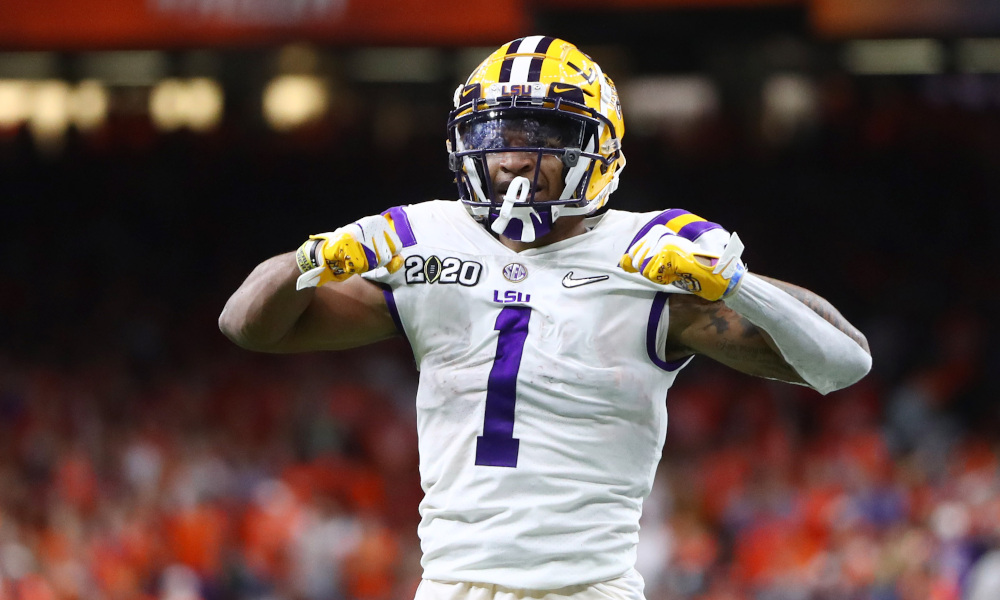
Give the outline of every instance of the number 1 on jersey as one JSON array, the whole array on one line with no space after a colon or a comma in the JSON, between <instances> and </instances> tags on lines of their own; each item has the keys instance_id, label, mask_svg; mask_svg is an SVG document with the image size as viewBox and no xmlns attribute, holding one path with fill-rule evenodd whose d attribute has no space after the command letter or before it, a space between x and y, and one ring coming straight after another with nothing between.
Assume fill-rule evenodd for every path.
<instances>
[{"instance_id":1,"label":"number 1 on jersey","mask_svg":"<svg viewBox=\"0 0 1000 600\"><path fill-rule=\"evenodd\" d=\"M516 396L516 381L524 346L528 331L531 309L526 306L505 306L496 319L495 330L499 331L496 355L488 380L483 435L477 437L476 465L488 466L517 467L519 440L513 436Z\"/></svg>"}]
</instances>

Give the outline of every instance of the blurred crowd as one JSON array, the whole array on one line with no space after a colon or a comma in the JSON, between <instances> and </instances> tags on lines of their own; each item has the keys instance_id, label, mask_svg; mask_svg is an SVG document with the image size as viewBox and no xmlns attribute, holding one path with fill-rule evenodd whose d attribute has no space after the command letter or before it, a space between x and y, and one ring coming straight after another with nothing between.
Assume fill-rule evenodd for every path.
<instances>
[{"instance_id":1,"label":"blurred crowd","mask_svg":"<svg viewBox=\"0 0 1000 600\"><path fill-rule=\"evenodd\" d=\"M414 419L415 368L404 339L353 351L295 356L258 355L237 349L218 333L215 320L226 298L258 261L297 246L305 236L398 204L454 195L443 143L445 105L433 107L434 128L423 131L424 109L394 107L395 123L411 123L406 136L381 136L379 106L357 106L349 119L334 119L283 137L233 122L210 134L156 134L142 118L121 117L96 134L70 137L58 153L37 152L24 130L0 131L0 197L4 214L0 248L0 595L2 600L406 600L420 579L417 508L420 498ZM1000 598L1000 411L992 297L998 289L998 271L991 263L1000 239L1000 114L993 105L971 108L905 82L867 86L836 76L825 83L818 120L778 143L767 143L753 120L721 110L686 129L625 134L629 162L613 204L636 211L684 207L741 233L750 269L804 285L825 296L870 337L874 372L855 387L824 397L801 387L748 378L701 359L685 369L667 400L670 418L664 458L642 522L639 562L650 600L983 600Z\"/></svg>"}]
</instances>

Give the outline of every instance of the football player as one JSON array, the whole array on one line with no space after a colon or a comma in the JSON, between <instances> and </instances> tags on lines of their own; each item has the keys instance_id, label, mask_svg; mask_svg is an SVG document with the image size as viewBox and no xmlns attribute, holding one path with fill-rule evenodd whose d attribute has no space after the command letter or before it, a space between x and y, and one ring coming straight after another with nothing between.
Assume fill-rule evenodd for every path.
<instances>
[{"instance_id":1,"label":"football player","mask_svg":"<svg viewBox=\"0 0 1000 600\"><path fill-rule=\"evenodd\" d=\"M448 128L449 163L456 176L459 198L396 207L308 239L297 251L271 258L257 267L229 300L220 318L221 329L240 346L269 353L345 349L402 334L410 342L420 373L416 402L423 501L420 506L423 578L418 599L540 597L643 599L643 581L634 568L641 507L650 490L666 433L666 395L676 376L695 354L709 357L745 373L809 386L824 394L853 384L869 371L871 360L865 337L822 298L804 289L746 271L741 240L718 225L679 208L642 214L610 209L607 204L625 164L621 105L613 82L594 61L572 44L552 37L530 36L503 45L486 59L456 91Z\"/></svg>"}]
</instances>

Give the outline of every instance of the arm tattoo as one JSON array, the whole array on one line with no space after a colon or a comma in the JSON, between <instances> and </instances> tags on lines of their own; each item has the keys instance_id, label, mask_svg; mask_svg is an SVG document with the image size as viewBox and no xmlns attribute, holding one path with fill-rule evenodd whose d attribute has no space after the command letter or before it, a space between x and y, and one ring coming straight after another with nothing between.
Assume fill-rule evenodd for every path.
<instances>
[{"instance_id":1,"label":"arm tattoo","mask_svg":"<svg viewBox=\"0 0 1000 600\"><path fill-rule=\"evenodd\" d=\"M730 329L730 323L725 317L720 315L720 312L717 308L709 311L709 323L708 327L714 328L718 334L722 334L726 332ZM745 331L743 335L746 335Z\"/></svg>"},{"instance_id":2,"label":"arm tattoo","mask_svg":"<svg viewBox=\"0 0 1000 600\"><path fill-rule=\"evenodd\" d=\"M740 329L740 336L743 338L752 338L759 334L759 329L750 321L726 307L722 302L709 302L702 305L708 321L704 329L714 329L716 334L724 334L728 332L735 326Z\"/></svg>"},{"instance_id":3,"label":"arm tattoo","mask_svg":"<svg viewBox=\"0 0 1000 600\"><path fill-rule=\"evenodd\" d=\"M870 354L868 343L864 335L847 321L833 305L823 298L812 292L803 288L778 280L769 277L759 276L787 293L802 303L822 318L847 335L866 351Z\"/></svg>"}]
</instances>

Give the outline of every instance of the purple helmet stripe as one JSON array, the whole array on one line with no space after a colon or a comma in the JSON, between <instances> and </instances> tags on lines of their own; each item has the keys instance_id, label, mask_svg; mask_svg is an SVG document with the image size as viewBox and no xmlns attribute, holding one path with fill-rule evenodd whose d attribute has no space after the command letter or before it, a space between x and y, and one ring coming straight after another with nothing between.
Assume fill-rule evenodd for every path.
<instances>
[{"instance_id":1,"label":"purple helmet stripe","mask_svg":"<svg viewBox=\"0 0 1000 600\"><path fill-rule=\"evenodd\" d=\"M415 245L417 242L405 211L402 206L396 206L382 213L384 215L388 215L392 220L394 228L402 243L404 248Z\"/></svg>"},{"instance_id":2,"label":"purple helmet stripe","mask_svg":"<svg viewBox=\"0 0 1000 600\"><path fill-rule=\"evenodd\" d=\"M514 62L514 55L516 55L522 43L527 38L520 38L513 41L507 46L506 57L501 66L501 70L498 79L499 82L509 82Z\"/></svg>"},{"instance_id":3,"label":"purple helmet stripe","mask_svg":"<svg viewBox=\"0 0 1000 600\"><path fill-rule=\"evenodd\" d=\"M716 229L722 229L722 226L714 222L702 221L695 221L684 226L677 232L679 236L686 238L692 241L696 241L701 235L708 231Z\"/></svg>"},{"instance_id":4,"label":"purple helmet stripe","mask_svg":"<svg viewBox=\"0 0 1000 600\"><path fill-rule=\"evenodd\" d=\"M629 248L640 239L656 225L664 225L669 221L679 216L686 214L690 214L689 212L681 209L670 209L661 213L644 225L632 240L629 245Z\"/></svg>"},{"instance_id":5,"label":"purple helmet stripe","mask_svg":"<svg viewBox=\"0 0 1000 600\"><path fill-rule=\"evenodd\" d=\"M656 335L662 316L664 308L670 294L666 292L658 292L654 297L648 320L646 336L646 346L647 354L651 361L658 367L667 371L674 371L686 365L694 356L676 361L667 361L660 358L656 346Z\"/></svg>"},{"instance_id":6,"label":"purple helmet stripe","mask_svg":"<svg viewBox=\"0 0 1000 600\"><path fill-rule=\"evenodd\" d=\"M548 36L544 36L538 43L536 47L535 52L539 54L546 54L548 50L555 38Z\"/></svg>"},{"instance_id":7,"label":"purple helmet stripe","mask_svg":"<svg viewBox=\"0 0 1000 600\"><path fill-rule=\"evenodd\" d=\"M527 81L532 82L540 81L541 71L544 58L538 57L531 59L529 68Z\"/></svg>"},{"instance_id":8,"label":"purple helmet stripe","mask_svg":"<svg viewBox=\"0 0 1000 600\"><path fill-rule=\"evenodd\" d=\"M511 77L511 73L513 66L515 58L509 55L503 62L501 68L500 73L498 77L498 81L502 83L505 82L509 82Z\"/></svg>"}]
</instances>

